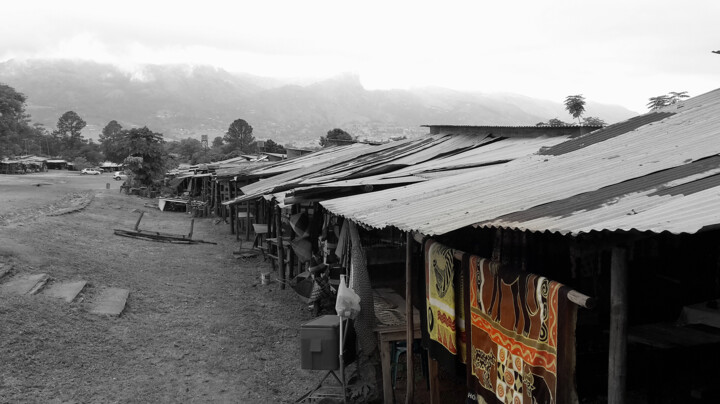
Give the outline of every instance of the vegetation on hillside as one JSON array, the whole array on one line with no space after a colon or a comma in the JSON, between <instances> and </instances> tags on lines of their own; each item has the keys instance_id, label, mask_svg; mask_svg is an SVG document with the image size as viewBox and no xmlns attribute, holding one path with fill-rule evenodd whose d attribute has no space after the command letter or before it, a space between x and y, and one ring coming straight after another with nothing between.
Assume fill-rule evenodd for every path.
<instances>
[{"instance_id":1,"label":"vegetation on hillside","mask_svg":"<svg viewBox=\"0 0 720 404\"><path fill-rule=\"evenodd\" d=\"M211 147L205 146L197 139L189 137L178 141L167 142L161 133L157 133L146 127L126 129L115 119L107 123L99 136L99 144L82 136L87 123L77 112L70 110L60 116L54 129L50 131L40 124L31 124L31 115L26 112L26 96L8 85L0 84L0 159L27 155L35 155L68 160L78 169L100 165L104 161L125 163L136 171L136 178L141 182L150 181L161 173L163 169L181 162L192 164L207 163L261 151L284 154L285 148L270 139L265 141L263 149L259 151L251 127L244 119L237 119L231 124L225 137L215 137Z\"/></svg>"},{"instance_id":2,"label":"vegetation on hillside","mask_svg":"<svg viewBox=\"0 0 720 404\"><path fill-rule=\"evenodd\" d=\"M578 120L578 125L585 126L594 126L603 127L608 124L602 119L598 117L584 117L586 101L584 95L578 94L580 95L570 95L566 97L564 103L566 111L574 118ZM535 125L538 126L546 126L555 127L576 125L573 123L564 122L556 117L545 122L540 122Z\"/></svg>"}]
</instances>

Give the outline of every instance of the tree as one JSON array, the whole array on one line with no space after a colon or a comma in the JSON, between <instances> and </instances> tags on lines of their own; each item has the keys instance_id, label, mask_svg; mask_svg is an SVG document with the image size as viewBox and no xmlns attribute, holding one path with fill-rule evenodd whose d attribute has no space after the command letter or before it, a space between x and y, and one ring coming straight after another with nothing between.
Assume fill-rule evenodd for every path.
<instances>
[{"instance_id":1,"label":"tree","mask_svg":"<svg viewBox=\"0 0 720 404\"><path fill-rule=\"evenodd\" d=\"M133 175L133 182L140 185L149 186L155 181L162 179L165 169L165 163L166 155L163 148L164 141L162 134L152 132L146 127L141 128L134 128L124 132L123 146L127 149L128 156L123 160Z\"/></svg>"},{"instance_id":2,"label":"tree","mask_svg":"<svg viewBox=\"0 0 720 404\"><path fill-rule=\"evenodd\" d=\"M670 104L672 105L677 103L681 101L686 98L690 98L689 97L686 90L681 92L671 92L669 93L670 99Z\"/></svg>"},{"instance_id":3,"label":"tree","mask_svg":"<svg viewBox=\"0 0 720 404\"><path fill-rule=\"evenodd\" d=\"M20 146L22 134L27 132L30 129L27 123L27 116L25 113L25 107L26 97L8 85L0 84L0 157L6 157L20 153L24 149Z\"/></svg>"},{"instance_id":4,"label":"tree","mask_svg":"<svg viewBox=\"0 0 720 404\"><path fill-rule=\"evenodd\" d=\"M607 125L605 121L597 117L585 117L587 118L583 118L583 120L582 124L585 126L598 126L603 127Z\"/></svg>"},{"instance_id":5,"label":"tree","mask_svg":"<svg viewBox=\"0 0 720 404\"><path fill-rule=\"evenodd\" d=\"M553 127L565 126L569 126L569 124L556 118L553 118L548 121L547 125Z\"/></svg>"},{"instance_id":6,"label":"tree","mask_svg":"<svg viewBox=\"0 0 720 404\"><path fill-rule=\"evenodd\" d=\"M56 138L60 140L64 148L63 153L66 157L71 158L77 155L77 152L80 147L85 141L81 134L81 130L86 126L86 122L76 113L73 111L67 111L59 118L56 129L53 134Z\"/></svg>"},{"instance_id":7,"label":"tree","mask_svg":"<svg viewBox=\"0 0 720 404\"><path fill-rule=\"evenodd\" d=\"M656 110L667 106L676 104L686 98L690 98L686 91L679 92L669 92L668 94L662 95L657 96L649 98L647 106L650 110Z\"/></svg>"},{"instance_id":8,"label":"tree","mask_svg":"<svg viewBox=\"0 0 720 404\"><path fill-rule=\"evenodd\" d=\"M580 119L582 115L585 111L585 98L580 94L578 95L571 95L566 97L564 104L566 110L570 113L573 118L578 119L578 123L581 123Z\"/></svg>"},{"instance_id":9,"label":"tree","mask_svg":"<svg viewBox=\"0 0 720 404\"><path fill-rule=\"evenodd\" d=\"M80 156L75 158L72 162L74 167L74 169L79 171L82 170L86 168L90 168L91 166L88 161L85 157Z\"/></svg>"},{"instance_id":10,"label":"tree","mask_svg":"<svg viewBox=\"0 0 720 404\"><path fill-rule=\"evenodd\" d=\"M667 95L659 95L661 96L657 96L649 98L649 103L648 101L647 107L651 110L656 110L666 106L669 105L669 99Z\"/></svg>"},{"instance_id":11,"label":"tree","mask_svg":"<svg viewBox=\"0 0 720 404\"><path fill-rule=\"evenodd\" d=\"M101 134L99 136L100 141L107 139L111 139L123 130L122 126L115 120L111 120L103 129Z\"/></svg>"},{"instance_id":12,"label":"tree","mask_svg":"<svg viewBox=\"0 0 720 404\"><path fill-rule=\"evenodd\" d=\"M78 158L85 158L88 163L93 164L97 164L101 162L104 158L103 154L100 150L100 145L91 140L86 144L82 145L77 151Z\"/></svg>"},{"instance_id":13,"label":"tree","mask_svg":"<svg viewBox=\"0 0 720 404\"><path fill-rule=\"evenodd\" d=\"M283 154L286 153L286 150L282 145L278 144L271 139L268 139L265 143L265 151L271 153L279 153Z\"/></svg>"},{"instance_id":14,"label":"tree","mask_svg":"<svg viewBox=\"0 0 720 404\"><path fill-rule=\"evenodd\" d=\"M230 150L239 150L245 153L250 153L254 151L252 146L253 146L255 140L252 134L254 129L243 119L236 119L229 127L227 132L223 138L223 141L228 145Z\"/></svg>"},{"instance_id":15,"label":"tree","mask_svg":"<svg viewBox=\"0 0 720 404\"><path fill-rule=\"evenodd\" d=\"M218 149L222 147L223 143L223 138L219 136L218 136L213 139L211 146L214 149Z\"/></svg>"},{"instance_id":16,"label":"tree","mask_svg":"<svg viewBox=\"0 0 720 404\"><path fill-rule=\"evenodd\" d=\"M98 136L101 144L101 149L107 159L117 163L121 162L128 155L126 150L123 146L123 137L125 134L121 125L117 121L112 120L103 128L102 133Z\"/></svg>"},{"instance_id":17,"label":"tree","mask_svg":"<svg viewBox=\"0 0 720 404\"><path fill-rule=\"evenodd\" d=\"M180 155L180 156L185 158L192 164L196 163L193 158L195 154L200 152L203 150L201 142L198 139L188 138L180 140L179 145L178 143L177 151Z\"/></svg>"},{"instance_id":18,"label":"tree","mask_svg":"<svg viewBox=\"0 0 720 404\"><path fill-rule=\"evenodd\" d=\"M335 128L327 132L327 137L320 137L319 142L320 146L325 147L346 144L353 141L353 139L351 135L345 131L339 128Z\"/></svg>"}]
</instances>

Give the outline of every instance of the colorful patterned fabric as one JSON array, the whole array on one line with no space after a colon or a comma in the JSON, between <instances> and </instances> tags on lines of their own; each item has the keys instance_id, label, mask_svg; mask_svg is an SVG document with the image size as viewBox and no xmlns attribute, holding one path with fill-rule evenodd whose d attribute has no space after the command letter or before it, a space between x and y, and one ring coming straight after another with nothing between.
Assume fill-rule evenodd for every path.
<instances>
[{"instance_id":1,"label":"colorful patterned fabric","mask_svg":"<svg viewBox=\"0 0 720 404\"><path fill-rule=\"evenodd\" d=\"M519 404L528 403L560 403L571 402L575 398L574 387L574 337L576 306L566 300L567 288L561 284L530 273L501 270L498 264L476 256L471 256L463 262L463 270L470 286L466 290L466 326L468 333L467 363L471 364L467 373L469 389L477 395L478 402Z\"/></svg>"},{"instance_id":2,"label":"colorful patterned fabric","mask_svg":"<svg viewBox=\"0 0 720 404\"><path fill-rule=\"evenodd\" d=\"M461 267L454 258L454 250L428 239L425 246L426 310L426 329L430 342L428 349L431 357L449 369L455 369L457 364L465 362L465 328L463 294L463 280Z\"/></svg>"}]
</instances>

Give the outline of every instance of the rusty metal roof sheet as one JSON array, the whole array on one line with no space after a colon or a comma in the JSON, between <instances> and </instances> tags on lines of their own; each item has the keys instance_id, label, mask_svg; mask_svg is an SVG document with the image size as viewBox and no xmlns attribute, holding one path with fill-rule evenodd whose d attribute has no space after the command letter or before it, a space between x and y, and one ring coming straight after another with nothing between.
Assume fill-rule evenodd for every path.
<instances>
[{"instance_id":1,"label":"rusty metal roof sheet","mask_svg":"<svg viewBox=\"0 0 720 404\"><path fill-rule=\"evenodd\" d=\"M606 230L633 230L681 233L691 233L720 223L720 184L718 177L720 146L720 90L716 90L628 121L624 126L611 126L556 146L557 153L534 154L502 164L465 170L461 173L398 188L321 202L324 207L335 213L375 228L390 226L430 234L441 234L471 225L508 227L536 231L553 231L569 234Z\"/></svg>"},{"instance_id":2,"label":"rusty metal roof sheet","mask_svg":"<svg viewBox=\"0 0 720 404\"><path fill-rule=\"evenodd\" d=\"M432 135L418 139L387 143L379 146L355 145L325 150L314 160L311 154L300 158L304 160L294 170L281 173L241 188L243 195L224 204L233 204L252 199L263 194L288 190L299 187L311 187L315 185L329 184L325 187L349 187L346 181L367 178L375 185L396 185L426 180L421 173L461 169L474 166L500 163L537 150L542 146L550 146L568 139L568 136L547 137L497 137L487 134L442 134ZM270 166L253 172L250 174L277 172L291 168L288 164ZM412 175L418 175L417 180L408 179Z\"/></svg>"}]
</instances>

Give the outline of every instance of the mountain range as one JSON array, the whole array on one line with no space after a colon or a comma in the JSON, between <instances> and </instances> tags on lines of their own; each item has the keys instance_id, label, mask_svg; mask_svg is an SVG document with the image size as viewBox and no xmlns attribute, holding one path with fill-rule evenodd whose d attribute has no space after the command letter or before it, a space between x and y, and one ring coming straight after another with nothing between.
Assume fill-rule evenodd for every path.
<instances>
[{"instance_id":1,"label":"mountain range","mask_svg":"<svg viewBox=\"0 0 720 404\"><path fill-rule=\"evenodd\" d=\"M0 63L0 82L8 85L27 96L27 110L33 122L40 123L52 131L63 112L73 110L89 124L83 131L83 137L95 139L109 121L116 120L125 128L145 126L171 140L207 135L210 140L225 133L235 119L242 118L252 125L256 139L271 139L280 144L307 147L317 145L318 138L334 128L341 128L360 139L381 140L399 136L413 137L428 133L421 125L435 124L450 125L504 125L515 126L532 125L554 118L571 121L561 102L536 99L516 94L490 94L455 91L441 88L420 88L405 90L366 90L357 75L345 74L327 79L306 83L235 73L211 66L169 65L146 65L131 69L88 61L31 59L27 60L10 60ZM629 118L638 114L620 106L594 103L588 99L585 115L599 117L609 124Z\"/></svg>"}]
</instances>

